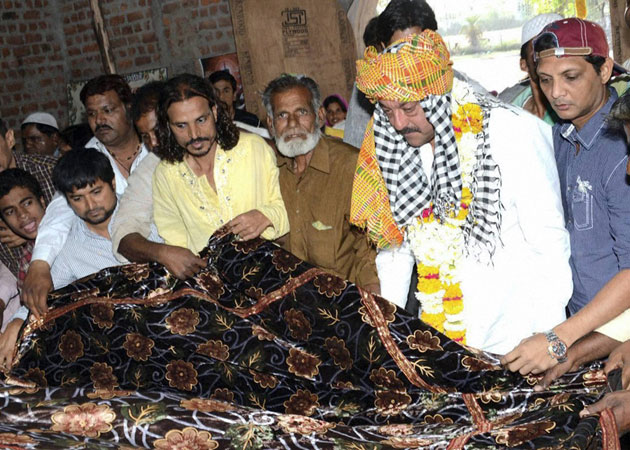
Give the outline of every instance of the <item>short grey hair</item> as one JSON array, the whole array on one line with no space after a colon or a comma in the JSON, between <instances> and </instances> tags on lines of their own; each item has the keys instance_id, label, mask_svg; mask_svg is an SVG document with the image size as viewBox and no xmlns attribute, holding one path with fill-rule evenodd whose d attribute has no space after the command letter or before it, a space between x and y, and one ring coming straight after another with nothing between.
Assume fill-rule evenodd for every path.
<instances>
[{"instance_id":1,"label":"short grey hair","mask_svg":"<svg viewBox=\"0 0 630 450\"><path fill-rule=\"evenodd\" d=\"M317 83L311 78L305 75L294 75L283 73L283 74L271 81L266 87L262 95L262 101L267 111L268 116L273 120L273 111L271 99L274 94L281 93L297 87L302 87L308 89L312 96L311 105L313 112L316 116L320 106L321 98L321 94Z\"/></svg>"}]
</instances>

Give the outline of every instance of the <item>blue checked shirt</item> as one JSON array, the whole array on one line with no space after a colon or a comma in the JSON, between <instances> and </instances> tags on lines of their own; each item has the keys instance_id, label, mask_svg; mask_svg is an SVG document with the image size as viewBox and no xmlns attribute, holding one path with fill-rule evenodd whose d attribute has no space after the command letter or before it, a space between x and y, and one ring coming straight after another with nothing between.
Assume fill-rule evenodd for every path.
<instances>
[{"instance_id":1,"label":"blue checked shirt","mask_svg":"<svg viewBox=\"0 0 630 450\"><path fill-rule=\"evenodd\" d=\"M553 128L553 142L560 181L563 207L565 214L566 226L570 234L571 253L570 264L573 278L574 290L568 306L572 315L587 304L608 281L622 269L630 268L630 186L627 181L626 168L628 158L626 140L623 132L615 132L606 125L606 118L618 95L610 88L610 98L579 132L571 123L558 123Z\"/></svg>"}]
</instances>

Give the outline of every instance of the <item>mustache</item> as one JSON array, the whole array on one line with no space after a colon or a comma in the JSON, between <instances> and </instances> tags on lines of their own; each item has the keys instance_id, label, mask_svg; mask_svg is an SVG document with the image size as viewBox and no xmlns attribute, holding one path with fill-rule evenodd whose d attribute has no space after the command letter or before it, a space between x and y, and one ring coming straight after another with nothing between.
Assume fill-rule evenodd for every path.
<instances>
[{"instance_id":1,"label":"mustache","mask_svg":"<svg viewBox=\"0 0 630 450\"><path fill-rule=\"evenodd\" d=\"M196 143L199 143L207 141L209 142L210 140L209 138L203 137L199 137L197 138L192 139L188 142L187 142L185 146L187 147Z\"/></svg>"},{"instance_id":2,"label":"mustache","mask_svg":"<svg viewBox=\"0 0 630 450\"><path fill-rule=\"evenodd\" d=\"M422 131L418 128L416 127L406 127L398 131L399 133L404 135L405 134L411 133L414 132L420 132Z\"/></svg>"},{"instance_id":3,"label":"mustache","mask_svg":"<svg viewBox=\"0 0 630 450\"><path fill-rule=\"evenodd\" d=\"M103 124L101 125L97 125L94 132L96 133L100 131L102 129L113 129L108 125Z\"/></svg>"}]
</instances>

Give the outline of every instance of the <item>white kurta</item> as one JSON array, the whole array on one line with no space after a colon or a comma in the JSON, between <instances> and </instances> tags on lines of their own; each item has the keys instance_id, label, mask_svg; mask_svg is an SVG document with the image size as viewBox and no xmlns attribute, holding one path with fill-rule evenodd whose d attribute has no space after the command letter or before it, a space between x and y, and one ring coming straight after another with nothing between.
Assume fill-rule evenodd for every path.
<instances>
[{"instance_id":1,"label":"white kurta","mask_svg":"<svg viewBox=\"0 0 630 450\"><path fill-rule=\"evenodd\" d=\"M534 333L547 330L565 319L565 307L572 293L572 279L568 261L570 256L569 235L565 228L550 127L542 121L524 111L506 107L492 109L489 132L491 152L501 171L502 178L501 199L503 207L500 239L491 266L467 257L462 264L461 271L468 345L497 353L507 353L523 339ZM400 306L405 304L414 259L405 244L401 249L378 252L377 263L383 296ZM423 165L429 179L433 156L431 146L426 144L421 150Z\"/></svg>"}]
</instances>

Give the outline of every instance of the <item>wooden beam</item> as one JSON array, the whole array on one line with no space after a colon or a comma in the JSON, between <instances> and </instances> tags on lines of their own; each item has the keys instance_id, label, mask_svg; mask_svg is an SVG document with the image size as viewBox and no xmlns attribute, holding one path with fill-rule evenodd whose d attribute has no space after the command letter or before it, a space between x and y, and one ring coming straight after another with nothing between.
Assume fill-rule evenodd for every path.
<instances>
[{"instance_id":1,"label":"wooden beam","mask_svg":"<svg viewBox=\"0 0 630 450\"><path fill-rule=\"evenodd\" d=\"M100 6L99 0L89 0L90 9L92 10L94 27L97 40L99 47L104 70L108 74L113 74L117 73L115 64L111 49L107 32L105 28Z\"/></svg>"}]
</instances>

